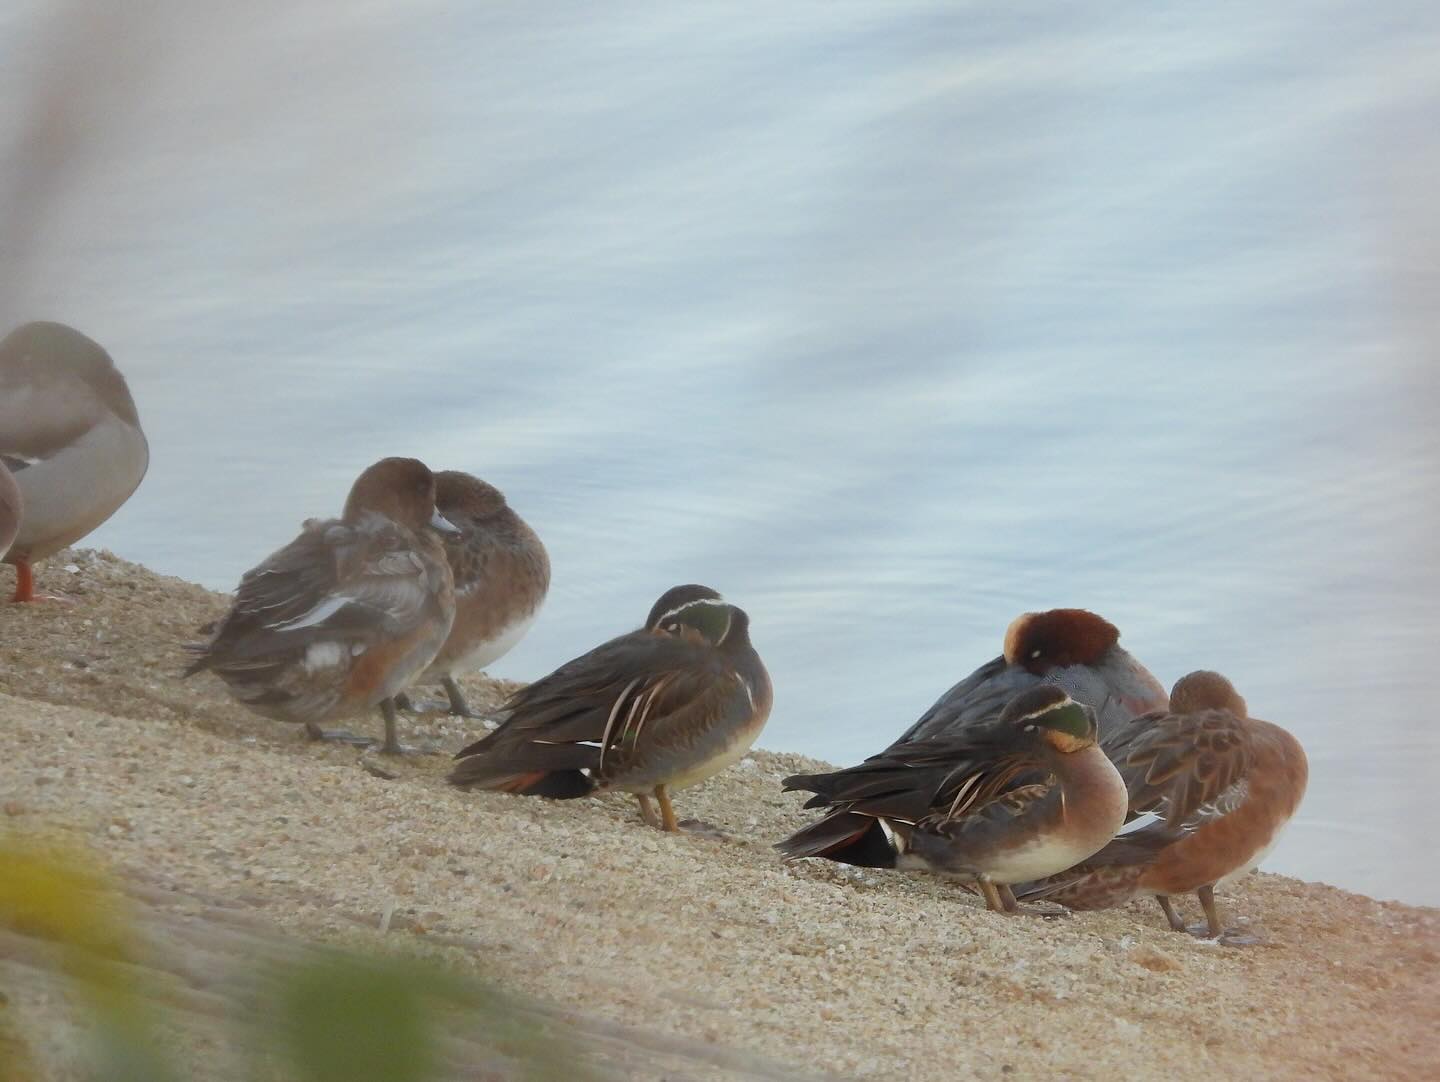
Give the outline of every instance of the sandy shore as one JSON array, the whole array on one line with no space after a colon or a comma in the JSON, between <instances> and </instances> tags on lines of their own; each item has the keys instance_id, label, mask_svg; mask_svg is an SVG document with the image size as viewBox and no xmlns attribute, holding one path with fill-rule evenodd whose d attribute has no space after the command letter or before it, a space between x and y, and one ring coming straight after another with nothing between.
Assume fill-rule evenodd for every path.
<instances>
[{"instance_id":1,"label":"sandy shore","mask_svg":"<svg viewBox=\"0 0 1440 1082\"><path fill-rule=\"evenodd\" d=\"M1268 945L1232 950L1169 933L1153 904L1053 921L989 915L969 895L938 881L813 863L784 867L769 845L806 820L798 795L781 795L778 779L815 761L766 751L677 800L678 811L718 826L729 837L664 836L641 825L628 798L556 802L454 791L443 782L447 758L427 755L396 765L393 780L368 774L354 749L307 744L296 729L258 719L232 704L210 676L179 682L180 644L225 607L222 596L99 553L57 556L39 574L40 589L73 597L75 604L0 607L0 829L62 828L88 843L162 910L165 895L244 914L249 926L317 941L425 942L457 965L482 970L519 993L672 1050L632 1077L784 1077L787 1072L869 1078L1434 1078L1440 1055L1440 911L1374 900L1322 885L1259 873L1222 900L1227 914L1247 916ZM60 1033L62 1001L17 960L18 949L0 952L0 986L9 987L21 1025ZM409 724L409 736L457 749L479 726L432 717ZM465 685L478 708L497 702L504 688L479 678ZM189 1077L218 1078L223 1060L202 1056ZM393 911L389 934L377 931L384 912Z\"/></svg>"}]
</instances>

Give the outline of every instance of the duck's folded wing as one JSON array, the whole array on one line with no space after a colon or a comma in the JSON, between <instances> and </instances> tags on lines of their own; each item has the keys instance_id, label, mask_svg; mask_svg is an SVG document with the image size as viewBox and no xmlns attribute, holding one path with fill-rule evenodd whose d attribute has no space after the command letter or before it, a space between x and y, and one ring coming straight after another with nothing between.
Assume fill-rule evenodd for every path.
<instances>
[{"instance_id":1,"label":"duck's folded wing","mask_svg":"<svg viewBox=\"0 0 1440 1082\"><path fill-rule=\"evenodd\" d=\"M14 469L53 457L79 441L105 417L102 405L92 394L73 388L68 380L46 378L43 374L31 380L21 371L8 372L0 363L0 453Z\"/></svg>"},{"instance_id":2,"label":"duck's folded wing","mask_svg":"<svg viewBox=\"0 0 1440 1082\"><path fill-rule=\"evenodd\" d=\"M924 740L899 745L850 769L822 774L790 776L783 783L787 790L805 790L816 794L805 806L830 808L829 814L777 843L776 848L788 858L822 857L864 867L893 867L895 850L880 820L894 830L939 815L958 814L1004 790L1032 766L1006 754L1001 733L992 727L982 727L951 741Z\"/></svg>"},{"instance_id":3,"label":"duck's folded wing","mask_svg":"<svg viewBox=\"0 0 1440 1082\"><path fill-rule=\"evenodd\" d=\"M635 631L611 640L567 662L549 674L515 691L498 711L504 719L500 727L456 754L459 759L507 745L521 745L532 741L553 742L561 739L599 742L611 705L624 689L644 673L646 662L656 657L655 637L644 631Z\"/></svg>"},{"instance_id":4,"label":"duck's folded wing","mask_svg":"<svg viewBox=\"0 0 1440 1082\"><path fill-rule=\"evenodd\" d=\"M1131 814L1152 812L1161 817L1169 830L1182 830L1199 820L1223 814L1242 799L1252 756L1252 739L1244 721L1226 710L1209 710L1186 714L1167 714L1155 718L1122 747L1123 757L1115 762L1129 790Z\"/></svg>"},{"instance_id":5,"label":"duck's folded wing","mask_svg":"<svg viewBox=\"0 0 1440 1082\"><path fill-rule=\"evenodd\" d=\"M560 770L613 771L633 759L635 748L650 727L663 742L670 734L671 717L716 695L723 670L706 663L697 647L683 640L637 631L600 646L513 695L504 706L505 720L497 730L459 752L451 780L461 785L486 785L518 774Z\"/></svg>"},{"instance_id":6,"label":"duck's folded wing","mask_svg":"<svg viewBox=\"0 0 1440 1082\"><path fill-rule=\"evenodd\" d=\"M682 774L688 769L710 761L725 751L733 734L744 727L754 715L755 702L747 686L737 674L718 664L666 673L637 684L614 703L601 742L601 754L596 773L601 781L621 776Z\"/></svg>"},{"instance_id":7,"label":"duck's folded wing","mask_svg":"<svg viewBox=\"0 0 1440 1082\"><path fill-rule=\"evenodd\" d=\"M208 667L272 663L277 656L291 655L321 641L343 642L363 650L371 641L411 631L424 616L433 596L425 565L402 530L358 530L342 523L317 523L243 577L233 606L187 673Z\"/></svg>"},{"instance_id":8,"label":"duck's folded wing","mask_svg":"<svg viewBox=\"0 0 1440 1082\"><path fill-rule=\"evenodd\" d=\"M899 743L857 765L840 771L786 777L782 783L786 791L801 790L816 794L805 807L842 807L859 812L913 821L984 788L978 779L992 775L1003 759L1002 734L989 725L955 738Z\"/></svg>"},{"instance_id":9,"label":"duck's folded wing","mask_svg":"<svg viewBox=\"0 0 1440 1082\"><path fill-rule=\"evenodd\" d=\"M1013 766L1017 769L1025 769L1025 765L1012 763L1001 764L998 769L975 774L966 779L966 785L956 791L956 799L952 805L936 811L915 823L915 831L952 842L970 842L984 835L1006 833L1041 800L1049 795L1052 787L1046 783L1034 783L1005 790L1006 771Z\"/></svg>"}]
</instances>

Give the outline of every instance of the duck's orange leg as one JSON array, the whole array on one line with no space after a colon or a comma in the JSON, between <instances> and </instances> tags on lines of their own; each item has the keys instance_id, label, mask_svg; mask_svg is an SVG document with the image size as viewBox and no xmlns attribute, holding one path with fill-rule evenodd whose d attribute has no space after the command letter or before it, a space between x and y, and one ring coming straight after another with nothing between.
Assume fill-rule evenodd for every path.
<instances>
[{"instance_id":1,"label":"duck's orange leg","mask_svg":"<svg viewBox=\"0 0 1440 1082\"><path fill-rule=\"evenodd\" d=\"M678 832L679 828L678 821L674 811L672 803L665 785L658 785L653 792L659 804L662 818L663 830L667 832Z\"/></svg>"},{"instance_id":2,"label":"duck's orange leg","mask_svg":"<svg viewBox=\"0 0 1440 1082\"><path fill-rule=\"evenodd\" d=\"M983 895L988 911L1002 913L1006 912L1004 902L997 888L988 878L978 877L976 883Z\"/></svg>"},{"instance_id":3,"label":"duck's orange leg","mask_svg":"<svg viewBox=\"0 0 1440 1082\"><path fill-rule=\"evenodd\" d=\"M12 602L17 603L27 603L35 601L33 571L29 561L22 558L16 561L16 587Z\"/></svg>"},{"instance_id":4,"label":"duck's orange leg","mask_svg":"<svg viewBox=\"0 0 1440 1082\"><path fill-rule=\"evenodd\" d=\"M28 559L16 557L14 565L16 569L16 590L11 603L24 603L55 602L69 605L74 603L70 598L35 593L33 568Z\"/></svg>"}]
</instances>

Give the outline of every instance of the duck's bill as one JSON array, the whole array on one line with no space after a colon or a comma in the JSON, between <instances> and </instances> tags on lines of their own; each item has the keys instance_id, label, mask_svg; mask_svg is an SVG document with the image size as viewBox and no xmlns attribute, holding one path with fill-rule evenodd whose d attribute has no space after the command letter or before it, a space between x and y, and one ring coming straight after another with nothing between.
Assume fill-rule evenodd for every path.
<instances>
[{"instance_id":1,"label":"duck's bill","mask_svg":"<svg viewBox=\"0 0 1440 1082\"><path fill-rule=\"evenodd\" d=\"M451 521L446 518L436 509L432 514L429 523L430 527L440 532L444 533L457 534L461 532Z\"/></svg>"}]
</instances>

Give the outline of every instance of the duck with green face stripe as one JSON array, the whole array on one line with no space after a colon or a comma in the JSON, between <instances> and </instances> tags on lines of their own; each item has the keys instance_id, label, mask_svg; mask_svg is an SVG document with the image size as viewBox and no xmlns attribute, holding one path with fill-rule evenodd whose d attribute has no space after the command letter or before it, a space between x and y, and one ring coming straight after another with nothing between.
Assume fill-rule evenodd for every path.
<instances>
[{"instance_id":1,"label":"duck with green face stripe","mask_svg":"<svg viewBox=\"0 0 1440 1082\"><path fill-rule=\"evenodd\" d=\"M671 589L653 607L644 627L606 642L519 691L501 708L505 720L498 729L461 751L449 779L454 785L565 799L612 791L635 794L646 822L671 832L680 828L669 795L708 778L744 757L767 720L772 700L770 677L749 639L749 616L706 587L684 586ZM658 818L651 803L652 795L660 806Z\"/></svg>"},{"instance_id":2,"label":"duck with green face stripe","mask_svg":"<svg viewBox=\"0 0 1440 1082\"><path fill-rule=\"evenodd\" d=\"M797 775L785 780L786 790L803 789L817 794L805 806L823 808L842 803L851 812L874 818L880 829L864 864L935 873L975 885L993 911L1021 912L1009 885L1038 878L1035 869L1065 870L1103 848L1124 822L1128 805L1125 784L1097 742L1095 713L1054 686L1042 685L1017 695L994 722L952 739L905 742L848 770L822 775ZM822 820L776 846L788 857L827 856L828 837Z\"/></svg>"}]
</instances>

